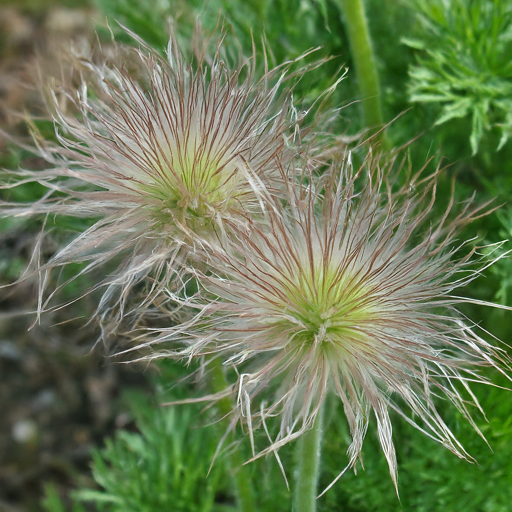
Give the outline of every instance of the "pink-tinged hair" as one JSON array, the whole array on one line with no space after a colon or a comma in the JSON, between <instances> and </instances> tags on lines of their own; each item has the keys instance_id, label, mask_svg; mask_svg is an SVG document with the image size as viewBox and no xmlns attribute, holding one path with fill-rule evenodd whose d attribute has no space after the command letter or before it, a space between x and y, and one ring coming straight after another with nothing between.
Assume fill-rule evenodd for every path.
<instances>
[{"instance_id":1,"label":"pink-tinged hair","mask_svg":"<svg viewBox=\"0 0 512 512\"><path fill-rule=\"evenodd\" d=\"M74 55L68 78L47 87L47 103L54 123L56 141L45 140L32 122L33 146L25 147L50 164L49 169L3 171L0 187L6 189L33 182L43 185L48 191L41 200L28 204L2 203L0 213L4 216L60 215L90 219L90 227L69 239L48 261L40 262L37 253L33 258L40 281L39 314L52 307L50 301L61 288L70 282L51 285L51 271L72 263L86 263L80 274L85 274L105 264L108 276L91 287L105 289L96 315L115 325L123 316L135 285L144 281L150 284L134 308L150 303L186 258L198 250L193 241L193 235L225 237L226 224L246 223L246 217L257 213L260 207L259 188L273 188L277 175L275 162L296 154L295 141L301 116L291 105L291 87L283 87L291 62L270 70L264 57L264 71L257 76L255 52L250 58L241 57L234 67L224 55L223 33L208 37L198 29L194 56L188 58L180 48L173 32L164 58L137 38L138 49L116 45L99 57Z\"/></svg>"},{"instance_id":2,"label":"pink-tinged hair","mask_svg":"<svg viewBox=\"0 0 512 512\"><path fill-rule=\"evenodd\" d=\"M214 401L231 394L234 398L233 425L239 421L248 427L254 451L253 429L263 424L271 445L254 457L274 452L310 429L328 393L334 393L341 400L351 432L348 467L353 467L360 456L371 412L376 416L380 441L395 485L397 469L389 410L394 411L460 457L471 459L437 411L434 398L440 394L451 401L481 435L469 412L468 402L481 409L468 383L491 383L478 369L489 366L504 372L509 369L509 359L505 351L488 343L477 334L477 326L457 311L458 304L475 301L458 296L455 291L471 282L492 261L479 259L470 241L460 243L456 238L466 224L486 213L486 206L472 207L470 199L455 209L452 200L437 223L432 222L438 172L424 177L425 170L409 177L401 188L395 182L404 163L398 152L386 159L373 156L371 150L359 169L354 169L350 150L345 157L318 180L312 168L290 180L290 171L282 169L283 182L288 183L285 199L264 193L264 217L241 229L233 225L233 235L217 243L203 241L210 255L208 271L189 268L198 281L199 292L187 298L185 288L168 292L168 299L191 313L176 326L142 332L128 351L148 350L142 358L171 357L188 361L206 357L206 362L217 358L239 375L235 383L223 392L205 398ZM266 418L278 417L279 427L273 438L267 429ZM417 421L406 412L408 407Z\"/></svg>"}]
</instances>

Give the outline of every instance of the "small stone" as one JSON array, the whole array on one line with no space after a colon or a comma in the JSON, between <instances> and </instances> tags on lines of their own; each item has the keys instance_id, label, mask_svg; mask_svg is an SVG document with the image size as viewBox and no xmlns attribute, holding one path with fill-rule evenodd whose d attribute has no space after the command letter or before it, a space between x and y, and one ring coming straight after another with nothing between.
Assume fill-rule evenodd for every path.
<instances>
[{"instance_id":1,"label":"small stone","mask_svg":"<svg viewBox=\"0 0 512 512\"><path fill-rule=\"evenodd\" d=\"M14 440L21 444L28 444L33 442L37 440L38 434L38 428L36 423L32 420L28 419L24 419L16 422L12 428L12 436Z\"/></svg>"},{"instance_id":2,"label":"small stone","mask_svg":"<svg viewBox=\"0 0 512 512\"><path fill-rule=\"evenodd\" d=\"M19 361L23 358L21 352L18 348L13 342L9 341L0 341L0 358L2 358L13 361Z\"/></svg>"},{"instance_id":3,"label":"small stone","mask_svg":"<svg viewBox=\"0 0 512 512\"><path fill-rule=\"evenodd\" d=\"M53 390L49 389L44 389L37 393L37 394L31 402L31 407L33 411L38 412L49 408L56 402L57 396Z\"/></svg>"}]
</instances>

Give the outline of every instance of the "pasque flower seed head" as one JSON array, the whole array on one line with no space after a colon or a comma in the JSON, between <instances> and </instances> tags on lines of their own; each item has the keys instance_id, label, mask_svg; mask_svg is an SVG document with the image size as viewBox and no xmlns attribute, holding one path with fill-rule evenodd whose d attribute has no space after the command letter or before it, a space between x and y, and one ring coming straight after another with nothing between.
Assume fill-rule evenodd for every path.
<instances>
[{"instance_id":1,"label":"pasque flower seed head","mask_svg":"<svg viewBox=\"0 0 512 512\"><path fill-rule=\"evenodd\" d=\"M99 309L104 312L117 305L123 306L132 287L151 273L156 292L174 270L174 262L183 247L189 247L191 233L205 237L223 236L226 218L232 223L241 222L259 207L257 191L264 181L270 187L277 157L286 159L298 117L290 104L290 93L282 92L281 84L286 74L286 65L264 72L259 80L256 76L255 54L249 59L241 58L234 68L223 55L222 40L209 39L199 31L195 58L187 59L172 33L165 59L139 41L139 49L116 46L113 60L102 57L100 63L82 56L74 56L72 78L48 88L48 104L52 114L57 142L46 141L33 126L34 151L53 167L39 171L22 170L5 173L3 189L29 182L38 182L49 190L44 198L32 204L3 204L3 215L58 214L92 219L91 227L75 237L37 270L43 277L43 292L47 283L46 271L74 262L89 262L84 273L118 256L124 256L122 262L100 286L107 286ZM40 312L47 307L51 295L45 302L41 295ZM214 46L212 57L204 48Z\"/></svg>"},{"instance_id":2,"label":"pasque flower seed head","mask_svg":"<svg viewBox=\"0 0 512 512\"><path fill-rule=\"evenodd\" d=\"M489 382L477 369L486 366L502 369L509 364L505 352L479 337L474 326L456 311L457 304L470 301L454 294L478 275L470 259L475 250L464 251L465 244L455 240L460 227L482 214L482 208L472 208L468 200L455 215L451 202L438 224L430 224L438 172L425 178L419 172L398 190L393 186L397 153L387 161L369 156L359 171L353 169L350 152L319 181L308 171L297 182L288 180L286 202L266 194L264 218L218 245L208 241L210 272L191 270L197 277L201 291L188 299L179 294L181 304L199 310L187 322L162 330L144 343L154 351L149 357L168 356L190 360L207 355L236 370L237 380L226 392L209 398L217 399L232 393L237 402L233 420L245 422L252 436L253 428L276 416L280 426L269 447L258 454L273 452L310 429L328 393L335 393L342 403L353 439L349 449L349 468L359 459L372 410L376 419L380 441L395 484L397 468L389 410L395 411L460 457L469 457L436 410L435 395L445 395L473 424L468 407L468 400L479 406L468 385L469 381ZM411 409L416 421L406 414L404 405ZM156 350L161 342L167 348L161 354ZM283 181L290 174L283 171Z\"/></svg>"}]
</instances>

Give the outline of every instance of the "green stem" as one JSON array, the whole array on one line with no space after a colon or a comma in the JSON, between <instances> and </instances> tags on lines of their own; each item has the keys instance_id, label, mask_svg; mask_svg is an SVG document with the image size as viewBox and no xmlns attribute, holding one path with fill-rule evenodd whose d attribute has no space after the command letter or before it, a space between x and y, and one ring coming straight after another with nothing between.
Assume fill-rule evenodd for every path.
<instances>
[{"instance_id":1,"label":"green stem","mask_svg":"<svg viewBox=\"0 0 512 512\"><path fill-rule=\"evenodd\" d=\"M336 0L342 7L345 17L345 23L348 34L349 42L354 63L356 75L359 85L366 127L379 128L383 125L383 118L381 106L379 80L366 17L364 4L364 0Z\"/></svg>"},{"instance_id":2,"label":"green stem","mask_svg":"<svg viewBox=\"0 0 512 512\"><path fill-rule=\"evenodd\" d=\"M229 460L231 466L236 472L234 476L238 502L240 512L257 512L254 490L251 484L252 480L251 472L249 467L243 465L245 461L244 455L242 450L238 449L231 453ZM221 362L217 359L210 362L211 367L212 381L214 392L219 392L225 390L228 385L226 380ZM218 408L221 415L226 417L233 409L233 404L228 396L218 401ZM229 423L229 418L226 418L226 423Z\"/></svg>"},{"instance_id":3,"label":"green stem","mask_svg":"<svg viewBox=\"0 0 512 512\"><path fill-rule=\"evenodd\" d=\"M298 458L297 479L295 493L295 512L315 512L320 459L322 435L323 417L324 407L322 406L316 418L313 428L300 437L298 447Z\"/></svg>"}]
</instances>

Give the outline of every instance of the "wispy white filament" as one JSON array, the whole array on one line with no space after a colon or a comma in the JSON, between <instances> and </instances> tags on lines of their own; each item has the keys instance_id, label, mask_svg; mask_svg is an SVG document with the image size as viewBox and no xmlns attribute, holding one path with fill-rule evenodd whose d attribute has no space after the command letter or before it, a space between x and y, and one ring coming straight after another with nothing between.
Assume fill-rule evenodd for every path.
<instances>
[{"instance_id":1,"label":"wispy white filament","mask_svg":"<svg viewBox=\"0 0 512 512\"><path fill-rule=\"evenodd\" d=\"M187 60L172 33L165 59L139 41L139 49L116 46L113 62L102 56L98 59L73 56L71 79L48 88L48 105L54 121L56 142L46 141L32 124L35 147L28 148L48 162L52 168L37 171L21 170L3 173L1 187L9 188L35 181L49 190L42 200L29 204L2 204L0 212L3 216L61 215L91 219L89 228L75 236L48 261L39 265L36 271L42 278L39 313L50 308L50 301L63 284L45 295L50 282L49 271L69 263L86 262L83 274L115 259L114 268L105 280L92 287L106 287L97 313L106 317L111 310L117 311L114 325L124 314L124 308L135 285L151 275L152 283L138 307L150 302L178 267L177 262L185 253L196 251L190 235L219 236L225 234L225 221L245 223L245 218L259 209L258 186L270 186L275 174L275 159L287 158L298 118L290 104L290 93L281 88L288 65L268 70L258 79L255 74L255 55L247 59L241 57L237 66L232 67L223 55L222 43L199 32L195 57ZM213 45L212 57L203 48Z\"/></svg>"},{"instance_id":2,"label":"wispy white filament","mask_svg":"<svg viewBox=\"0 0 512 512\"><path fill-rule=\"evenodd\" d=\"M393 410L460 457L470 458L438 413L433 397L441 394L451 401L478 430L470 414L468 402L480 407L469 387L470 382L490 383L477 369L490 365L503 371L510 366L506 352L489 344L477 334L474 326L456 311L457 304L472 301L454 295L454 290L465 286L479 274L470 260L473 252L455 239L460 228L483 213L466 202L456 215L451 202L441 220L429 226L436 189L437 173L425 178L418 172L400 190L394 191L396 155L387 161L369 156L359 171L354 171L349 154L318 181L307 171L289 184L285 202L267 193L264 220L239 231L222 244L204 242L209 249L209 272L193 269L202 292L188 299L189 308L200 310L184 324L150 333L145 345L155 351L147 357L159 357L158 344L166 345L164 355L189 360L209 354L222 359L226 366L235 368L238 379L229 390L238 400L234 415L251 431L270 417L279 417L280 428L267 448L255 456L272 453L310 429L328 392L336 394L343 405L353 441L348 450L350 468L359 459L371 412L376 418L380 442L395 485L397 468L389 410ZM407 405L417 420L413 420L401 404ZM283 181L290 174L283 170Z\"/></svg>"}]
</instances>

